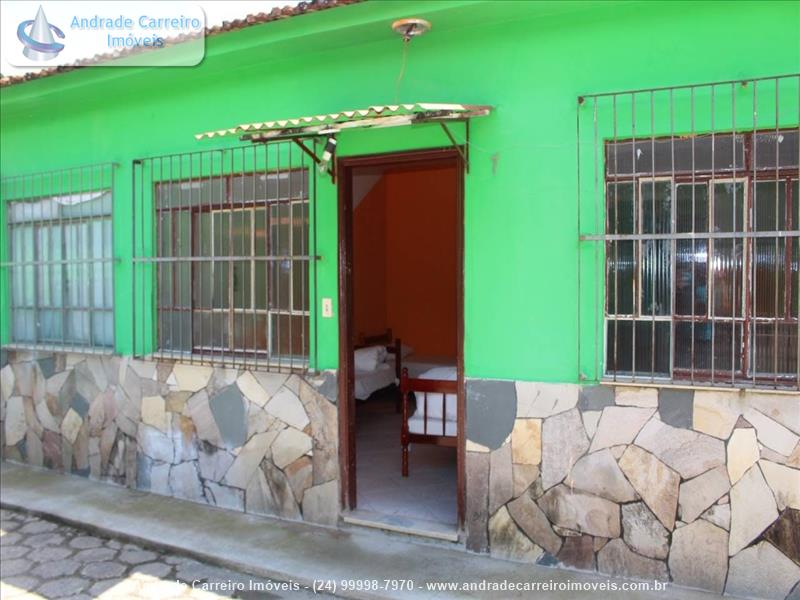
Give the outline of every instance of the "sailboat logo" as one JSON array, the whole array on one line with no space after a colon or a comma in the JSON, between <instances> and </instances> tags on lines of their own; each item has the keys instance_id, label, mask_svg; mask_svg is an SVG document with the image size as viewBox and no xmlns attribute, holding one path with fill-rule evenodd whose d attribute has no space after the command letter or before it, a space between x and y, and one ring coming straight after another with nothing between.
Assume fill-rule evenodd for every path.
<instances>
[{"instance_id":1,"label":"sailboat logo","mask_svg":"<svg viewBox=\"0 0 800 600\"><path fill-rule=\"evenodd\" d=\"M23 53L27 58L37 61L46 61L55 58L64 48L64 44L56 42L53 36L53 31L61 40L65 37L63 32L57 27L48 22L41 5L34 20L25 20L20 23L17 30L17 37L24 46Z\"/></svg>"}]
</instances>

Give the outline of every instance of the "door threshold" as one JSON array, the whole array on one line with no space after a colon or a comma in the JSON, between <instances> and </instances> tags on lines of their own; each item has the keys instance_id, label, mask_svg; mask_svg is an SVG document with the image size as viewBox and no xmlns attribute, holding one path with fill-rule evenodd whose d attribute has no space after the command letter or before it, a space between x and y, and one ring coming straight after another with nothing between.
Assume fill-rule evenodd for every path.
<instances>
[{"instance_id":1,"label":"door threshold","mask_svg":"<svg viewBox=\"0 0 800 600\"><path fill-rule=\"evenodd\" d=\"M361 509L357 509L343 515L344 522L355 525L410 535L452 542L459 542L458 529L455 524L451 525L399 515L389 515Z\"/></svg>"}]
</instances>

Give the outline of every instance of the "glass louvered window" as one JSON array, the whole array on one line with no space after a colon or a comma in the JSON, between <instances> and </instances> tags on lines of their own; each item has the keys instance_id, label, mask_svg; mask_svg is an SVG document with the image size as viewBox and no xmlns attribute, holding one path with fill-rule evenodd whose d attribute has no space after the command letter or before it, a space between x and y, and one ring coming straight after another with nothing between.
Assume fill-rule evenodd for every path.
<instances>
[{"instance_id":1,"label":"glass louvered window","mask_svg":"<svg viewBox=\"0 0 800 600\"><path fill-rule=\"evenodd\" d=\"M796 383L798 376L798 298L800 294L798 248L800 193L798 186L798 130L790 130L606 143L605 148L606 180L606 304L606 373L615 377L640 376L697 382L734 381L740 380Z\"/></svg>"},{"instance_id":2,"label":"glass louvered window","mask_svg":"<svg viewBox=\"0 0 800 600\"><path fill-rule=\"evenodd\" d=\"M86 349L112 350L114 343L112 231L112 194L110 188L79 192L40 195L39 191L75 186L86 189L93 180L97 188L110 182L109 166L83 168L72 172L3 180L4 195L12 196L6 203L6 222L9 239L10 323L10 341L15 345L77 350ZM86 185L78 184L79 177L86 179Z\"/></svg>"},{"instance_id":3,"label":"glass louvered window","mask_svg":"<svg viewBox=\"0 0 800 600\"><path fill-rule=\"evenodd\" d=\"M307 169L277 173L245 174L156 184L157 214L157 244L162 261L158 266L158 346L163 353L185 352L204 357L251 358L302 358L308 355L309 288L308 283L308 198Z\"/></svg>"}]
</instances>

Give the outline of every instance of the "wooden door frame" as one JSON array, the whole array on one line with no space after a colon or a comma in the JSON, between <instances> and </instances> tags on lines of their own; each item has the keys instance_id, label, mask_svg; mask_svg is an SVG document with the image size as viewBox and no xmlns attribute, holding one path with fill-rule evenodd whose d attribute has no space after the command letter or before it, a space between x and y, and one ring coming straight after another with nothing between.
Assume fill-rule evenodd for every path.
<instances>
[{"instance_id":1,"label":"wooden door frame","mask_svg":"<svg viewBox=\"0 0 800 600\"><path fill-rule=\"evenodd\" d=\"M457 315L457 367L459 390L457 402L457 430L459 442L457 449L457 506L459 526L463 525L465 510L465 460L466 456L464 366L464 180L465 169L462 156L456 148L449 147L433 149L376 154L338 158L336 168L338 204L339 336L338 413L341 506L343 510L352 510L356 505L356 441L353 352L353 235L352 172L356 167L394 165L417 165L422 168L450 163L456 167L457 255L456 309Z\"/></svg>"}]
</instances>

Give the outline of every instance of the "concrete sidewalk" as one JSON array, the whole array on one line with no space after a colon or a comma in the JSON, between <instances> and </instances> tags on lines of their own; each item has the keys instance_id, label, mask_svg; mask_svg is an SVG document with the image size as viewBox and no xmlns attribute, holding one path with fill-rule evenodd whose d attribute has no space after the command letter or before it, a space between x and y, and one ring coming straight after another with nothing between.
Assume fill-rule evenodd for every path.
<instances>
[{"instance_id":1,"label":"concrete sidewalk","mask_svg":"<svg viewBox=\"0 0 800 600\"><path fill-rule=\"evenodd\" d=\"M243 514L91 481L86 479L5 463L0 466L0 504L4 507L33 512L130 541L188 555L200 560L253 575L312 586L315 581L374 580L383 588L384 580L413 580L415 590L399 590L335 591L339 595L355 598L508 598L535 597L542 600L570 598L681 599L709 600L718 596L671 586L660 592L622 591L544 591L529 592L491 591L429 591L425 585L436 582L481 583L524 582L623 585L625 581L590 574L509 562L474 555L450 546L424 543L375 531L357 529L337 530Z\"/></svg>"}]
</instances>

